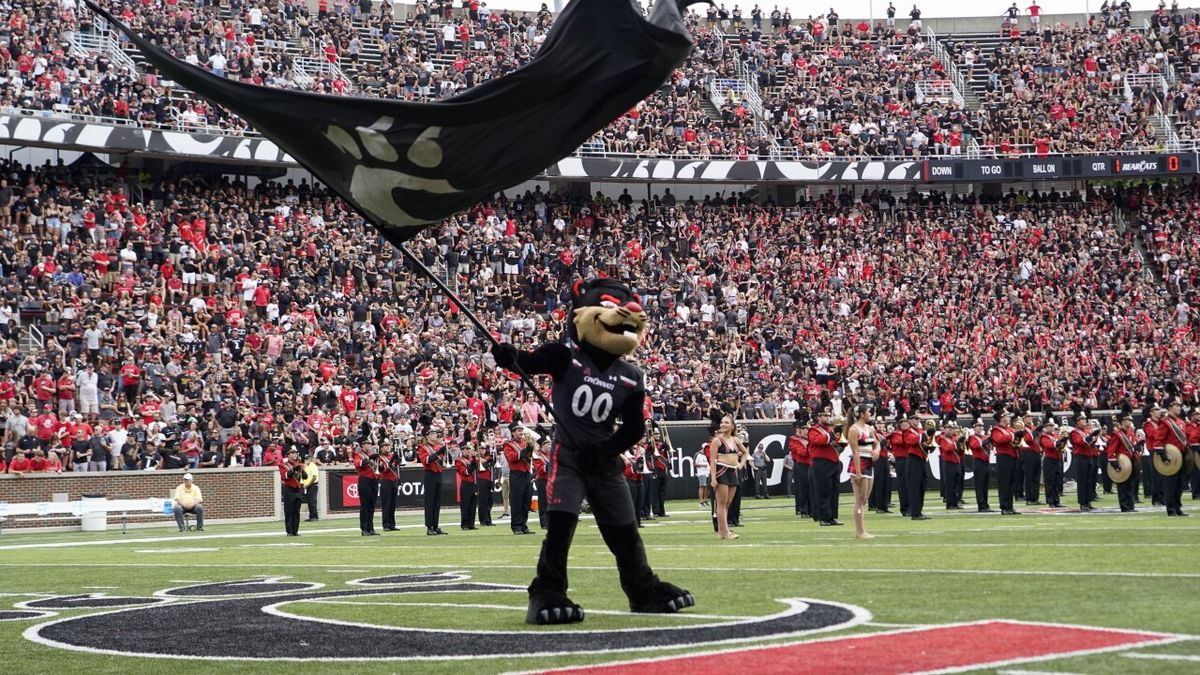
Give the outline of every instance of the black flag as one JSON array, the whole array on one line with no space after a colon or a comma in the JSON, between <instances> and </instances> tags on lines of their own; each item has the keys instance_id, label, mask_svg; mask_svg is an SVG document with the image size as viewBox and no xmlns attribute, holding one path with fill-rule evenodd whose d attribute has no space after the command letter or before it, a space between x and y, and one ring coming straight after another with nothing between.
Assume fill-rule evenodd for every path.
<instances>
[{"instance_id":1,"label":"black flag","mask_svg":"<svg viewBox=\"0 0 1200 675\"><path fill-rule=\"evenodd\" d=\"M647 20L630 0L572 0L553 26L535 58L523 68L439 103L417 103L316 94L261 87L220 77L174 58L136 33L88 0L87 5L126 34L161 74L241 116L365 215L397 246L428 225L537 175L653 92L687 56L692 44L680 13L690 0L657 0Z\"/></svg>"}]
</instances>

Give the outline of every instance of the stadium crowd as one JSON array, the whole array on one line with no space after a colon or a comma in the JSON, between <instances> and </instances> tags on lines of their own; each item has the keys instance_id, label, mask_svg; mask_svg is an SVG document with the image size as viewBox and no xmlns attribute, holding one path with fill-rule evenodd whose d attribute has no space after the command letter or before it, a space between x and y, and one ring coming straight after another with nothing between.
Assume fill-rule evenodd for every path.
<instances>
[{"instance_id":1,"label":"stadium crowd","mask_svg":"<svg viewBox=\"0 0 1200 675\"><path fill-rule=\"evenodd\" d=\"M697 48L665 87L584 145L584 152L731 158L889 155L915 157L964 153L974 147L1000 155L1144 148L1162 144L1164 133L1152 122L1161 105L1185 142L1196 137L1194 81L1200 71L1200 52L1193 47L1200 24L1197 13L1162 7L1147 29L1130 23L1126 7L1106 5L1084 25L1003 26L1007 39L996 43L950 35L941 38L947 53L974 91L955 94L946 68L917 20L898 27L893 20L850 23L833 11L800 21L757 8L744 18L739 8L687 15ZM474 0L462 8L446 3L418 2L400 18L389 3L322 1L312 10L305 3L244 0L233 3L107 3L122 20L184 60L226 77L273 86L424 101L443 99L523 66L534 57L554 19L548 9L526 13L490 8ZM242 119L160 79L116 33L107 30L76 0L13 6L0 26L0 63L13 73L0 88L0 104L18 108L127 119L142 125L241 133L250 129ZM117 38L133 61L105 52L79 52L70 35L91 36L97 31ZM755 81L748 89L736 81L741 74Z\"/></svg>"},{"instance_id":2,"label":"stadium crowd","mask_svg":"<svg viewBox=\"0 0 1200 675\"><path fill-rule=\"evenodd\" d=\"M566 290L573 278L604 274L625 279L641 293L654 326L637 359L646 370L656 418L701 420L739 400L744 418L786 418L850 401L875 403L888 417L922 408L985 415L1003 405L1040 410L1140 409L1173 394L1193 399L1198 352L1192 292L1196 185L1073 194L1012 192L987 201L971 195L905 193L821 194L788 209L754 203L743 195L678 200L667 191L651 200L563 197L534 192L497 198L426 231L412 243L417 255L463 293L502 338L523 346L558 337L566 317ZM156 184L142 201L62 165L34 168L5 164L0 192L1 333L9 340L0 361L0 408L6 408L5 454L41 450L67 468L83 457L108 458L108 468L272 463L289 447L330 446L344 458L348 442L362 437L404 445L416 419L428 416L449 438L473 437L514 421L546 421L531 396L495 367L487 346L452 305L336 200L307 184L245 186L190 178ZM1165 284L1143 267L1134 236L1114 221L1114 205L1165 255ZM45 346L25 346L30 324L41 325Z\"/></svg>"}]
</instances>

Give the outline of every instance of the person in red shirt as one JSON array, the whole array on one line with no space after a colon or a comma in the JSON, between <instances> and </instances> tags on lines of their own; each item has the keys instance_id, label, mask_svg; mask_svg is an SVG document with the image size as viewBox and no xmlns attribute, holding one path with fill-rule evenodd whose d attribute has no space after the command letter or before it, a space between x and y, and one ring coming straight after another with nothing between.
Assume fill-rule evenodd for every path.
<instances>
[{"instance_id":1,"label":"person in red shirt","mask_svg":"<svg viewBox=\"0 0 1200 675\"><path fill-rule=\"evenodd\" d=\"M1017 497L1023 496L1027 506L1041 505L1039 490L1041 483L1042 450L1037 438L1040 434L1035 432L1031 418L1027 417L1024 421L1027 431L1025 442L1021 444L1020 465L1021 490Z\"/></svg>"},{"instance_id":2,"label":"person in red shirt","mask_svg":"<svg viewBox=\"0 0 1200 675\"><path fill-rule=\"evenodd\" d=\"M349 415L353 414L357 410L359 394L356 388L348 386L343 386L338 398L345 412Z\"/></svg>"},{"instance_id":3,"label":"person in red shirt","mask_svg":"<svg viewBox=\"0 0 1200 675\"><path fill-rule=\"evenodd\" d=\"M31 426L35 427L35 433L38 440L39 444L43 450L49 449L54 440L56 439L60 424L56 416L52 413L49 405L43 405L43 414L33 417L30 421Z\"/></svg>"},{"instance_id":4,"label":"person in red shirt","mask_svg":"<svg viewBox=\"0 0 1200 675\"><path fill-rule=\"evenodd\" d=\"M373 524L375 507L378 490L378 473L379 455L371 448L364 446L356 451L353 458L353 463L357 473L357 492L359 500L360 530L362 536L377 536Z\"/></svg>"},{"instance_id":5,"label":"person in red shirt","mask_svg":"<svg viewBox=\"0 0 1200 675\"><path fill-rule=\"evenodd\" d=\"M793 434L788 437L787 448L793 463L793 477L795 500L795 512L797 516L816 519L812 506L811 483L811 475L812 459L808 449L806 437L804 431L805 424L797 420L793 426Z\"/></svg>"},{"instance_id":6,"label":"person in red shirt","mask_svg":"<svg viewBox=\"0 0 1200 675\"><path fill-rule=\"evenodd\" d=\"M476 494L478 506L479 526L493 526L491 515L493 496L493 469L496 459L494 452L489 450L482 450L477 453L476 488Z\"/></svg>"},{"instance_id":7,"label":"person in red shirt","mask_svg":"<svg viewBox=\"0 0 1200 675\"><path fill-rule=\"evenodd\" d=\"M1200 407L1195 407L1188 413L1189 421L1184 425L1189 449L1193 457L1200 457ZM1200 500L1200 463L1193 461L1190 474L1190 487L1193 500Z\"/></svg>"},{"instance_id":8,"label":"person in red shirt","mask_svg":"<svg viewBox=\"0 0 1200 675\"><path fill-rule=\"evenodd\" d=\"M1115 470L1120 468L1118 456L1125 455L1129 460L1132 467L1138 460L1136 447L1137 439L1132 416L1123 414L1120 419L1120 427L1110 435L1105 451L1106 459ZM1131 474L1125 482L1117 484L1118 501L1121 512L1135 512L1134 501L1137 482Z\"/></svg>"},{"instance_id":9,"label":"person in red shirt","mask_svg":"<svg viewBox=\"0 0 1200 675\"><path fill-rule=\"evenodd\" d=\"M1048 419L1038 440L1038 445L1042 455L1042 476L1046 492L1046 504L1051 507L1057 508L1061 507L1061 501L1063 477L1062 467L1067 439L1066 435L1061 433L1053 419Z\"/></svg>"},{"instance_id":10,"label":"person in red shirt","mask_svg":"<svg viewBox=\"0 0 1200 675\"><path fill-rule=\"evenodd\" d=\"M281 487L285 518L285 531L289 537L299 536L299 529L301 506L303 499L303 482L306 478L305 467L297 450L293 449L287 454L287 460L278 465L282 485Z\"/></svg>"},{"instance_id":11,"label":"person in red shirt","mask_svg":"<svg viewBox=\"0 0 1200 675\"><path fill-rule=\"evenodd\" d=\"M34 397L40 405L52 402L56 391L56 386L54 378L47 372L33 379L30 386Z\"/></svg>"},{"instance_id":12,"label":"person in red shirt","mask_svg":"<svg viewBox=\"0 0 1200 675\"><path fill-rule=\"evenodd\" d=\"M1160 506L1162 501L1161 477L1153 466L1152 457L1164 447L1169 432L1163 419L1165 409L1157 405L1150 411L1150 418L1143 423L1143 430L1145 438L1145 452L1142 459L1142 467L1144 475L1149 477L1148 495L1151 500L1152 506ZM1143 490L1148 489L1143 484Z\"/></svg>"},{"instance_id":13,"label":"person in red shirt","mask_svg":"<svg viewBox=\"0 0 1200 675\"><path fill-rule=\"evenodd\" d=\"M1018 514L1013 507L1013 496L1015 489L1016 466L1019 459L1019 451L1017 447L1025 437L1025 431L1022 424L1021 428L1014 428L1011 424L1011 414L1006 411L1000 413L997 424L991 428L990 438L996 454L997 474L998 482L997 487L1002 516Z\"/></svg>"},{"instance_id":14,"label":"person in red shirt","mask_svg":"<svg viewBox=\"0 0 1200 675\"><path fill-rule=\"evenodd\" d=\"M384 446L380 451L378 472L379 478L379 490L381 509L381 520L382 528L386 531L398 531L395 523L396 503L398 493L399 459L390 447Z\"/></svg>"},{"instance_id":15,"label":"person in red shirt","mask_svg":"<svg viewBox=\"0 0 1200 675\"><path fill-rule=\"evenodd\" d=\"M888 439L895 465L897 489L901 514L906 517L909 515L909 505L906 475L908 448L908 442L907 433L912 426L907 416L899 420L896 430L889 435Z\"/></svg>"},{"instance_id":16,"label":"person in red shirt","mask_svg":"<svg viewBox=\"0 0 1200 675\"><path fill-rule=\"evenodd\" d=\"M121 380L121 386L128 404L131 409L137 404L139 386L140 384L141 370L138 366L130 361L126 361L119 370L119 376Z\"/></svg>"},{"instance_id":17,"label":"person in red shirt","mask_svg":"<svg viewBox=\"0 0 1200 675\"><path fill-rule=\"evenodd\" d=\"M1099 432L1099 428L1090 428L1086 417L1080 414L1075 421L1075 428L1070 434L1069 439L1072 455L1072 461L1076 468L1077 497L1081 511L1086 512L1094 510L1092 503L1096 498L1095 489L1097 467L1092 458L1096 454L1095 445Z\"/></svg>"},{"instance_id":18,"label":"person in red shirt","mask_svg":"<svg viewBox=\"0 0 1200 675\"><path fill-rule=\"evenodd\" d=\"M936 429L936 422L927 419L924 431L918 431L919 419L916 413L911 413L910 418L910 427L905 436L908 453L906 462L905 477L907 484L909 515L913 520L928 520L929 516L923 513L924 499L928 481L928 455L936 445L934 438Z\"/></svg>"},{"instance_id":19,"label":"person in red shirt","mask_svg":"<svg viewBox=\"0 0 1200 675\"><path fill-rule=\"evenodd\" d=\"M548 438L534 453L532 464L532 473L538 499L538 510L539 524L544 530L547 526L548 499L547 490L547 470L550 447L550 442ZM658 515L663 518L663 513Z\"/></svg>"},{"instance_id":20,"label":"person in red shirt","mask_svg":"<svg viewBox=\"0 0 1200 675\"><path fill-rule=\"evenodd\" d=\"M69 374L65 372L58 379L56 384L58 400L58 409L60 414L69 414L75 412L75 396L76 388L73 377Z\"/></svg>"},{"instance_id":21,"label":"person in red shirt","mask_svg":"<svg viewBox=\"0 0 1200 675\"><path fill-rule=\"evenodd\" d=\"M962 496L960 484L962 475L962 454L960 446L960 429L952 419L935 439L937 445L942 466L941 482L943 486L943 499L947 510L962 509Z\"/></svg>"},{"instance_id":22,"label":"person in red shirt","mask_svg":"<svg viewBox=\"0 0 1200 675\"><path fill-rule=\"evenodd\" d=\"M21 476L32 471L31 460L23 454L17 454L12 459L7 468L7 473L12 475Z\"/></svg>"},{"instance_id":23,"label":"person in red shirt","mask_svg":"<svg viewBox=\"0 0 1200 675\"><path fill-rule=\"evenodd\" d=\"M502 450L509 465L510 524L513 534L532 534L527 525L528 514L532 498L532 481L530 472L533 452L533 442L525 428L515 423L510 426L513 438L503 444Z\"/></svg>"},{"instance_id":24,"label":"person in red shirt","mask_svg":"<svg viewBox=\"0 0 1200 675\"><path fill-rule=\"evenodd\" d=\"M820 526L837 526L842 524L837 518L841 468L840 455L837 448L837 435L831 423L831 409L823 408L817 415L817 423L809 428L807 435L809 453L812 459L811 473L814 487L813 504Z\"/></svg>"},{"instance_id":25,"label":"person in red shirt","mask_svg":"<svg viewBox=\"0 0 1200 675\"><path fill-rule=\"evenodd\" d=\"M642 445L638 444L628 449L621 456L624 462L623 473L634 504L634 510L637 526L641 529L644 516L642 506L644 502L645 474L643 470L645 466L645 452Z\"/></svg>"},{"instance_id":26,"label":"person in red shirt","mask_svg":"<svg viewBox=\"0 0 1200 675\"><path fill-rule=\"evenodd\" d=\"M1172 399L1167 406L1168 414L1164 421L1166 439L1164 445L1168 443L1178 447L1181 453L1183 464L1174 474L1161 476L1162 500L1168 516L1183 517L1189 515L1182 511L1181 501L1185 483L1189 477L1194 461L1187 449L1188 445L1185 422L1182 416L1182 405L1180 400Z\"/></svg>"},{"instance_id":27,"label":"person in red shirt","mask_svg":"<svg viewBox=\"0 0 1200 675\"><path fill-rule=\"evenodd\" d=\"M475 515L477 503L476 484L476 476L479 466L473 444L467 443L461 455L455 462L455 470L458 483L458 492L460 512L460 526L462 530L475 530Z\"/></svg>"},{"instance_id":28,"label":"person in red shirt","mask_svg":"<svg viewBox=\"0 0 1200 675\"><path fill-rule=\"evenodd\" d=\"M435 432L427 425L417 451L417 456L424 469L423 478L425 523L428 536L449 534L439 528L442 489L442 475L446 459L446 449L439 446Z\"/></svg>"}]
</instances>

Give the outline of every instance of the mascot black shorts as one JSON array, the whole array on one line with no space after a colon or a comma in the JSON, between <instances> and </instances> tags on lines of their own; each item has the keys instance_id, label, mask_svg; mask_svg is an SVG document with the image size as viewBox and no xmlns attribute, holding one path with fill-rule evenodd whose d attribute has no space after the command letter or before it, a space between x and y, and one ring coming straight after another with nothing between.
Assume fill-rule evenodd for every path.
<instances>
[{"instance_id":1,"label":"mascot black shorts","mask_svg":"<svg viewBox=\"0 0 1200 675\"><path fill-rule=\"evenodd\" d=\"M552 451L547 467L547 510L566 512L578 516L583 500L586 496L598 525L623 525L636 522L632 500L623 475L618 471L609 475L598 475L583 472L568 462L560 461L560 452L570 452L556 442Z\"/></svg>"}]
</instances>

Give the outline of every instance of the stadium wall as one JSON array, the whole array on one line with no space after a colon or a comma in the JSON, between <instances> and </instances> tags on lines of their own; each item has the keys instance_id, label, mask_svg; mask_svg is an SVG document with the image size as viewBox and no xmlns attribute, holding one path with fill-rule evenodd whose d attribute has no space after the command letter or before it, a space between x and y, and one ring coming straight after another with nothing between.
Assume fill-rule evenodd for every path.
<instances>
[{"instance_id":1,"label":"stadium wall","mask_svg":"<svg viewBox=\"0 0 1200 675\"><path fill-rule=\"evenodd\" d=\"M0 475L0 503L26 503L79 500L85 495L97 495L115 499L169 498L182 480L183 470L160 471L123 471L52 474ZM193 470L195 484L201 488L204 500L206 522L236 522L271 521L283 517L278 472L273 466L237 469ZM79 523L68 520L48 521L35 517L8 518L3 524L5 530L16 528L36 528L65 525L62 529L79 529ZM131 518L130 524L160 525L173 522L173 516L144 513ZM110 513L109 522L110 528L120 520Z\"/></svg>"}]
</instances>

